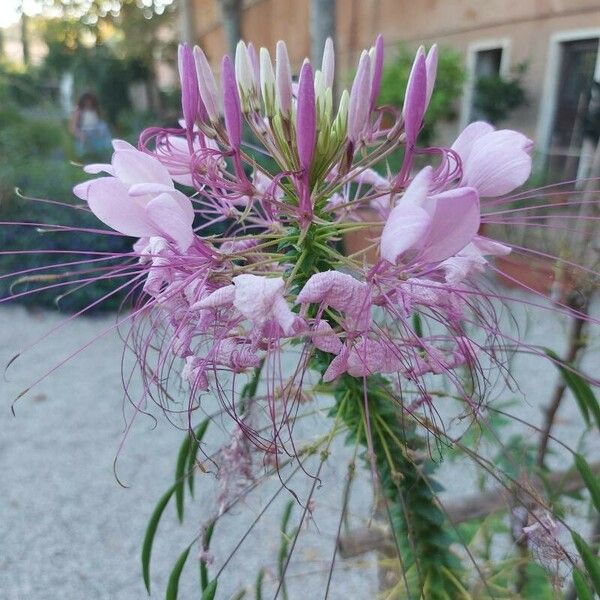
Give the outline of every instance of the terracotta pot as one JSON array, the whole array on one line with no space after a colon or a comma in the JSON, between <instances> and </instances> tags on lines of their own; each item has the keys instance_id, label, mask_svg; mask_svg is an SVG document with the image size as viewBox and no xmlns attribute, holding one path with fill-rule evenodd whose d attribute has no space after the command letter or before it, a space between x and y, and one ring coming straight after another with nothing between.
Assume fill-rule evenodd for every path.
<instances>
[{"instance_id":1,"label":"terracotta pot","mask_svg":"<svg viewBox=\"0 0 600 600\"><path fill-rule=\"evenodd\" d=\"M514 253L504 256L496 257L495 264L499 271L498 278L505 285L512 288L530 289L548 296L556 292L556 285L558 285L561 299L573 290L575 284L571 275L565 270L559 271L556 267L556 261L540 257L525 256Z\"/></svg>"},{"instance_id":2,"label":"terracotta pot","mask_svg":"<svg viewBox=\"0 0 600 600\"><path fill-rule=\"evenodd\" d=\"M348 232L343 237L343 243L346 255L348 256L369 248L363 255L357 257L362 261L364 255L369 264L375 263L379 258L378 247L368 248L380 237L382 231L383 225L372 225L360 230ZM358 212L363 221L371 222L381 220L381 218L376 211L368 209L363 209Z\"/></svg>"}]
</instances>

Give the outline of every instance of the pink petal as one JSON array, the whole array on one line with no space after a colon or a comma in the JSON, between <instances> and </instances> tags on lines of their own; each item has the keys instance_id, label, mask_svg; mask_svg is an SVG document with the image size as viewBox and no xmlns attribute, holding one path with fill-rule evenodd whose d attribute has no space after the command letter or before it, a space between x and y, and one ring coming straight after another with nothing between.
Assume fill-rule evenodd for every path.
<instances>
[{"instance_id":1,"label":"pink petal","mask_svg":"<svg viewBox=\"0 0 600 600\"><path fill-rule=\"evenodd\" d=\"M158 159L152 156L136 150L123 150L119 149L113 154L112 163L117 177L126 185L132 185L138 183L159 183L172 186L172 181L167 170Z\"/></svg>"},{"instance_id":2,"label":"pink petal","mask_svg":"<svg viewBox=\"0 0 600 600\"><path fill-rule=\"evenodd\" d=\"M89 174L97 174L102 172L107 173L110 175L115 176L114 169L111 164L93 163L83 167L83 171Z\"/></svg>"},{"instance_id":3,"label":"pink petal","mask_svg":"<svg viewBox=\"0 0 600 600\"><path fill-rule=\"evenodd\" d=\"M195 236L192 228L193 216L191 220L188 213L182 209L179 203L169 194L163 193L153 199L147 204L145 209L149 220L154 225L155 230L162 233L175 242L181 251L185 252L193 242Z\"/></svg>"},{"instance_id":4,"label":"pink petal","mask_svg":"<svg viewBox=\"0 0 600 600\"><path fill-rule=\"evenodd\" d=\"M219 307L232 304L235 296L235 285L228 285L219 288L204 298L193 304L190 308L192 310L199 310Z\"/></svg>"},{"instance_id":5,"label":"pink petal","mask_svg":"<svg viewBox=\"0 0 600 600\"><path fill-rule=\"evenodd\" d=\"M100 179L105 179L103 178L96 178L94 179L88 180L78 184L73 187L73 193L78 197L83 200L87 201L89 188L92 183Z\"/></svg>"},{"instance_id":6,"label":"pink petal","mask_svg":"<svg viewBox=\"0 0 600 600\"><path fill-rule=\"evenodd\" d=\"M476 140L473 144L471 151L463 168L463 184L477 188L481 196L493 197L506 194L523 185L531 173L532 159L528 152L531 147L530 140L518 132L507 130L500 130L488 134Z\"/></svg>"},{"instance_id":7,"label":"pink petal","mask_svg":"<svg viewBox=\"0 0 600 600\"><path fill-rule=\"evenodd\" d=\"M376 373L389 373L396 372L400 367L400 362L397 351L384 341L361 337L355 344L348 357L347 366L347 370L349 374L355 377L361 377L370 375Z\"/></svg>"},{"instance_id":8,"label":"pink petal","mask_svg":"<svg viewBox=\"0 0 600 600\"><path fill-rule=\"evenodd\" d=\"M402 253L416 246L420 245L430 223L431 217L423 207L432 184L433 171L431 167L425 167L416 175L399 202L391 211L383 230L380 243L380 251L383 258L394 264Z\"/></svg>"},{"instance_id":9,"label":"pink petal","mask_svg":"<svg viewBox=\"0 0 600 600\"><path fill-rule=\"evenodd\" d=\"M128 191L129 195L133 196L156 195L163 193L168 193L173 191L173 186L160 183L137 183L130 186Z\"/></svg>"},{"instance_id":10,"label":"pink petal","mask_svg":"<svg viewBox=\"0 0 600 600\"><path fill-rule=\"evenodd\" d=\"M235 286L235 292L234 305L238 311L248 319L257 325L261 325L275 316L273 313L274 306L278 298L281 298L285 286L283 278L272 278L248 274L244 274L233 277L233 282ZM281 304L276 308L277 316L283 317L281 310Z\"/></svg>"},{"instance_id":11,"label":"pink petal","mask_svg":"<svg viewBox=\"0 0 600 600\"><path fill-rule=\"evenodd\" d=\"M479 198L477 192L474 188L458 188L435 195L427 200L427 204L431 204L435 209L430 227L427 233L427 241L420 259L427 262L442 261L456 254L471 242L480 227L480 213Z\"/></svg>"},{"instance_id":12,"label":"pink petal","mask_svg":"<svg viewBox=\"0 0 600 600\"><path fill-rule=\"evenodd\" d=\"M272 314L277 323L280 325L285 335L292 335L294 332L294 327L298 318L291 310L283 296L277 296L272 306Z\"/></svg>"},{"instance_id":13,"label":"pink petal","mask_svg":"<svg viewBox=\"0 0 600 600\"><path fill-rule=\"evenodd\" d=\"M118 139L113 139L112 141L112 145L115 151L118 150L132 150L137 151L137 148L128 142Z\"/></svg>"},{"instance_id":14,"label":"pink petal","mask_svg":"<svg viewBox=\"0 0 600 600\"><path fill-rule=\"evenodd\" d=\"M332 360L323 376L323 382L327 383L332 381L338 377L342 374L347 371L348 357L349 352L347 347L344 347L340 353Z\"/></svg>"},{"instance_id":15,"label":"pink petal","mask_svg":"<svg viewBox=\"0 0 600 600\"><path fill-rule=\"evenodd\" d=\"M366 284L360 282L350 275L334 271L326 271L312 275L296 298L298 303L322 303L335 309L346 313L354 303L358 296L363 296L367 288Z\"/></svg>"},{"instance_id":16,"label":"pink petal","mask_svg":"<svg viewBox=\"0 0 600 600\"><path fill-rule=\"evenodd\" d=\"M112 177L104 177L87 182L85 188L85 197L91 210L98 219L113 229L129 236L142 237L156 235L156 229L149 220L143 206L129 198L126 187L117 179Z\"/></svg>"},{"instance_id":17,"label":"pink petal","mask_svg":"<svg viewBox=\"0 0 600 600\"><path fill-rule=\"evenodd\" d=\"M431 220L430 214L415 203L405 203L401 201L390 213L383 230L380 241L380 255L390 263L395 264L399 256L408 250L420 244L428 230Z\"/></svg>"},{"instance_id":18,"label":"pink petal","mask_svg":"<svg viewBox=\"0 0 600 600\"><path fill-rule=\"evenodd\" d=\"M479 121L470 124L461 132L451 147L459 156L464 166L470 155L474 142L483 136L494 131L494 127L486 122Z\"/></svg>"},{"instance_id":19,"label":"pink petal","mask_svg":"<svg viewBox=\"0 0 600 600\"><path fill-rule=\"evenodd\" d=\"M510 247L489 238L482 236L476 235L473 240L473 244L482 255L497 256L504 256L508 254L513 250Z\"/></svg>"},{"instance_id":20,"label":"pink petal","mask_svg":"<svg viewBox=\"0 0 600 600\"><path fill-rule=\"evenodd\" d=\"M325 352L337 354L342 350L342 343L327 321L321 320L315 326L311 335L311 340L316 348Z\"/></svg>"}]
</instances>

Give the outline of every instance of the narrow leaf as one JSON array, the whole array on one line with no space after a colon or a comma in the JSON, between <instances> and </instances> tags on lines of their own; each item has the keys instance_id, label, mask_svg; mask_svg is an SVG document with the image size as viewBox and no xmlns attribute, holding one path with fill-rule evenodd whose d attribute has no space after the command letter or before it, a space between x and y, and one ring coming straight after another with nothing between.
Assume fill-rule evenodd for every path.
<instances>
[{"instance_id":1,"label":"narrow leaf","mask_svg":"<svg viewBox=\"0 0 600 600\"><path fill-rule=\"evenodd\" d=\"M579 569L574 569L573 574L573 582L577 595L578 600L593 600L593 592L588 586L584 576Z\"/></svg>"},{"instance_id":2,"label":"narrow leaf","mask_svg":"<svg viewBox=\"0 0 600 600\"><path fill-rule=\"evenodd\" d=\"M412 316L412 320L414 332L417 337L421 338L423 337L423 333L422 320L420 315L416 312L414 312Z\"/></svg>"},{"instance_id":3,"label":"narrow leaf","mask_svg":"<svg viewBox=\"0 0 600 600\"><path fill-rule=\"evenodd\" d=\"M186 433L186 437L180 448L176 464L175 481L175 491L177 515L180 522L184 521L183 520L184 492L185 474L185 470L191 446L192 440L190 435Z\"/></svg>"},{"instance_id":4,"label":"narrow leaf","mask_svg":"<svg viewBox=\"0 0 600 600\"><path fill-rule=\"evenodd\" d=\"M257 576L255 587L256 600L263 600L263 583L265 575L264 569L260 569Z\"/></svg>"},{"instance_id":5,"label":"narrow leaf","mask_svg":"<svg viewBox=\"0 0 600 600\"><path fill-rule=\"evenodd\" d=\"M196 463L196 461L199 445L205 434L210 421L206 419L200 423L200 424L196 430L194 438L191 443L188 461L188 485L191 496L193 497L194 493L194 478Z\"/></svg>"},{"instance_id":6,"label":"narrow leaf","mask_svg":"<svg viewBox=\"0 0 600 600\"><path fill-rule=\"evenodd\" d=\"M600 594L600 561L589 546L581 536L575 532L571 532L572 538L582 559L587 572L597 593Z\"/></svg>"},{"instance_id":7,"label":"narrow leaf","mask_svg":"<svg viewBox=\"0 0 600 600\"><path fill-rule=\"evenodd\" d=\"M213 579L208 585L204 591L202 595L201 600L214 600L217 588L218 579Z\"/></svg>"},{"instance_id":8,"label":"narrow leaf","mask_svg":"<svg viewBox=\"0 0 600 600\"><path fill-rule=\"evenodd\" d=\"M596 510L600 512L600 483L583 456L579 454L575 454L575 464L583 479L589 491Z\"/></svg>"},{"instance_id":9,"label":"narrow leaf","mask_svg":"<svg viewBox=\"0 0 600 600\"><path fill-rule=\"evenodd\" d=\"M174 567L169 577L165 599L168 600L177 600L179 582L182 571L190 551L191 544L180 556L176 562ZM204 594L202 598L204 599Z\"/></svg>"},{"instance_id":10,"label":"narrow leaf","mask_svg":"<svg viewBox=\"0 0 600 600\"><path fill-rule=\"evenodd\" d=\"M148 594L150 594L150 571L149 571L152 548L154 539L158 524L164 510L175 490L175 484L160 498L153 512L150 519L146 530L142 547L142 567L144 583Z\"/></svg>"},{"instance_id":11,"label":"narrow leaf","mask_svg":"<svg viewBox=\"0 0 600 600\"><path fill-rule=\"evenodd\" d=\"M216 520L214 520L208 524L203 533L202 546L204 552L208 552L210 547L210 543L216 522ZM201 559L200 562L200 570L201 590L206 590L209 584L208 579L208 569L206 561Z\"/></svg>"},{"instance_id":12,"label":"narrow leaf","mask_svg":"<svg viewBox=\"0 0 600 600\"><path fill-rule=\"evenodd\" d=\"M595 420L598 427L600 427L600 406L590 386L585 379L571 369L571 365L565 362L553 351L546 348L545 353L553 360L555 365L560 372L566 384L573 394L586 424L590 426L590 411L592 412Z\"/></svg>"}]
</instances>

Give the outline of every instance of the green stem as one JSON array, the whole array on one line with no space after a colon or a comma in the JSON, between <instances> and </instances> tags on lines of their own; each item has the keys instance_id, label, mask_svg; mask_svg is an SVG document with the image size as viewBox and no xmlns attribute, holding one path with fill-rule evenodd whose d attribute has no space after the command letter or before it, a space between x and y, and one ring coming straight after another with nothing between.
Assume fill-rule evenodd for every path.
<instances>
[{"instance_id":1,"label":"green stem","mask_svg":"<svg viewBox=\"0 0 600 600\"><path fill-rule=\"evenodd\" d=\"M368 415L372 437L371 443L380 486L385 502L404 574L406 598L429 600L446 600L468 596L461 584L463 574L460 562L450 549L451 540L445 516L436 499L436 494L441 488L431 476L436 464L428 459L416 461L415 455L425 455L427 444L417 431L416 423L407 416L402 417L400 407L391 400L384 377L370 376L367 381ZM365 403L363 381L346 375L339 379L335 392L337 404L335 409L350 431L350 440L368 447L364 410Z\"/></svg>"},{"instance_id":2,"label":"green stem","mask_svg":"<svg viewBox=\"0 0 600 600\"><path fill-rule=\"evenodd\" d=\"M436 466L434 460L414 458L427 455L427 441L419 434L415 420L406 415L389 388L389 382L380 375L369 376L366 381L345 374L337 380L334 390L335 404L330 416L341 419L349 430L348 442L361 444L366 450L365 457L367 464L374 465L385 501L398 552L406 598L414 600L451 600L469 597L461 582L464 576L461 563L450 549L452 540L448 532L449 525L435 495L442 489L431 476ZM307 229L297 259L302 255L301 267L294 269L294 284L300 289L313 273L331 268L331 251L324 253L319 237L319 227ZM317 350L313 355L311 366L323 374L331 362L331 355ZM323 315L334 328L337 320L327 312Z\"/></svg>"}]
</instances>

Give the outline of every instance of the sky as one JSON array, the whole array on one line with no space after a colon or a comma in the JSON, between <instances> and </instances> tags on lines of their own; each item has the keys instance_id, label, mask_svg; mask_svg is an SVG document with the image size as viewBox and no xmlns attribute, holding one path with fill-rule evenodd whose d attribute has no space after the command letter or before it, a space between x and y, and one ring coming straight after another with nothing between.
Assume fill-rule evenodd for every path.
<instances>
[{"instance_id":1,"label":"sky","mask_svg":"<svg viewBox=\"0 0 600 600\"><path fill-rule=\"evenodd\" d=\"M0 4L0 27L6 27L18 21L20 15L18 8L22 0L1 0ZM35 0L23 0L25 12L30 15L33 15L40 11Z\"/></svg>"},{"instance_id":2,"label":"sky","mask_svg":"<svg viewBox=\"0 0 600 600\"><path fill-rule=\"evenodd\" d=\"M29 15L35 15L41 12L39 0L0 0L0 27L5 27L13 24L19 20L20 12L19 7L22 1L25 12ZM173 0L162 0L158 2L155 0L141 0L141 5L146 6L159 5L166 6L171 4ZM46 8L46 13L49 11ZM117 0L116 4L119 4Z\"/></svg>"}]
</instances>

